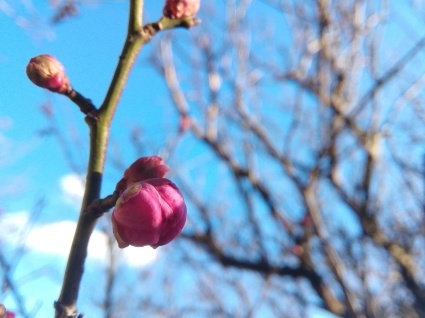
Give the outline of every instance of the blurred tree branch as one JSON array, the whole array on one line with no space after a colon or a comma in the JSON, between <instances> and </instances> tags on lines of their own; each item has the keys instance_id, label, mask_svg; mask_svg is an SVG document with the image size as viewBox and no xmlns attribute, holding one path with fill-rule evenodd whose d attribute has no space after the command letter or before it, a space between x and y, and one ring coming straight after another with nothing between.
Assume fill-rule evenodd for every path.
<instances>
[{"instance_id":1,"label":"blurred tree branch","mask_svg":"<svg viewBox=\"0 0 425 318\"><path fill-rule=\"evenodd\" d=\"M408 211L393 211L389 202L395 203L387 189L393 178L387 178L383 166L397 168L403 181L397 185L403 193L411 192L421 210L425 199L417 196L423 186L423 169L408 160L387 160L385 143L395 142L387 131L398 128L385 124L387 108L383 105L392 103L390 99L383 101L405 73L411 70L424 45L421 38L396 59L387 59L377 47L381 42L377 30L384 27L390 5L383 0L377 7L361 1L332 4L325 0L317 0L314 7L282 1L264 1L274 7L288 25L288 43L285 52L279 51L265 32L249 33L249 7L257 6L247 0L237 4L227 2L229 17L224 21L223 42L216 43L218 36L207 27L193 39L191 50L183 50L170 38L163 39L158 47L162 55L154 60L166 83L174 105L181 119L190 122L191 138L206 146L210 153L229 169L220 176L221 184L235 187L238 203L222 214L201 199L185 180L184 190L199 213L184 237L205 249L221 265L265 274L307 279L321 300L320 306L342 317L361 317L392 313L409 308L420 317L424 311L424 291L416 264L424 258L413 252L413 242L419 233L405 229L404 236L411 238L402 241L396 229L398 219L410 222ZM374 250L384 253L378 262L388 265L400 275L400 280L389 282L383 278L379 284L393 284L414 298L409 304L408 295L387 307L388 289L380 294L375 292L366 278L375 275L374 266L364 264ZM422 137L411 138L411 148L418 154ZM283 66L264 51L286 57ZM284 252L292 249L298 261L294 263ZM415 210L415 221L424 224L424 218ZM237 224L233 219L239 213L246 222ZM370 76L370 85L365 85L358 79ZM279 200L282 190L291 194L283 196L291 201ZM264 47L253 45L260 37ZM183 67L183 62L191 65L190 71ZM300 221L300 214L312 221ZM187 87L192 87L200 93L194 93ZM352 251L341 246L354 246ZM407 133L417 128L417 122ZM264 215L264 205L270 215ZM267 175L267 167L274 172ZM410 178L416 172L415 182Z\"/></svg>"}]
</instances>

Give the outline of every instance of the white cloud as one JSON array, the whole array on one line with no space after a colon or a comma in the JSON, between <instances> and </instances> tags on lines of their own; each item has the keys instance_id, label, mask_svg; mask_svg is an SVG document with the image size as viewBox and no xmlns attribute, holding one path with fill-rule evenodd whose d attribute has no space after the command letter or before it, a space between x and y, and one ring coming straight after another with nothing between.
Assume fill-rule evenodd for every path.
<instances>
[{"instance_id":1,"label":"white cloud","mask_svg":"<svg viewBox=\"0 0 425 318\"><path fill-rule=\"evenodd\" d=\"M26 236L25 247L35 252L50 254L62 257L67 257L71 246L76 226L76 223L72 221L61 221L37 226L33 226ZM16 213L9 213L0 215L0 227L2 230L0 233L0 241L7 242L13 244L19 244L23 229L28 225L29 219L28 213L22 212ZM122 262L128 265L136 267L147 265L152 262L158 257L158 251L148 247L139 248L129 247L120 251L122 258ZM88 258L94 260L102 262L107 260L108 251L107 246L107 238L106 234L98 230L94 230L90 239L88 250Z\"/></svg>"},{"instance_id":2,"label":"white cloud","mask_svg":"<svg viewBox=\"0 0 425 318\"><path fill-rule=\"evenodd\" d=\"M158 250L152 248L148 246L142 247L134 247L130 246L122 250L122 252L124 255L125 262L130 266L139 267L146 265L154 261L158 256Z\"/></svg>"},{"instance_id":3,"label":"white cloud","mask_svg":"<svg viewBox=\"0 0 425 318\"><path fill-rule=\"evenodd\" d=\"M68 255L76 225L75 222L69 221L63 221L34 227L28 234L25 244L27 248L38 252L52 254L65 257Z\"/></svg>"},{"instance_id":4,"label":"white cloud","mask_svg":"<svg viewBox=\"0 0 425 318\"><path fill-rule=\"evenodd\" d=\"M80 204L84 195L85 185L84 179L82 176L75 174L68 174L61 177L59 183L60 181L60 187L64 196L66 201Z\"/></svg>"}]
</instances>

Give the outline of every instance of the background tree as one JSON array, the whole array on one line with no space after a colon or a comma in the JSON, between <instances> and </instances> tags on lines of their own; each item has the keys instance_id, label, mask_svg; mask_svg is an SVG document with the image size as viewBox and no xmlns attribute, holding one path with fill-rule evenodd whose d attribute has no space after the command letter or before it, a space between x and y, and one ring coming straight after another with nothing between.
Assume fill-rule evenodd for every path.
<instances>
[{"instance_id":1,"label":"background tree","mask_svg":"<svg viewBox=\"0 0 425 318\"><path fill-rule=\"evenodd\" d=\"M214 18L205 20L189 47L176 39L165 38L157 44L162 56L155 60L168 86L170 95L183 123L189 123L190 136L176 150L176 158L187 162L187 144L191 141L204 149L202 165L179 174L196 211L191 213L184 235L185 262L210 264L191 273L199 280L199 293L204 296L212 314L221 309L219 316L240 317L251 316L302 317L309 303L343 317L420 317L425 315L424 263L423 242L424 229L423 100L423 49L425 41L413 19L420 16L423 8L419 5L408 7L395 2L335 1L318 0L301 3L285 1L226 1L224 7L206 3L205 8ZM229 284L233 289L230 303L226 303ZM269 7L260 15L260 2ZM203 303L198 310L206 310Z\"/></svg>"},{"instance_id":2,"label":"background tree","mask_svg":"<svg viewBox=\"0 0 425 318\"><path fill-rule=\"evenodd\" d=\"M228 0L202 4L202 23L190 34L166 34L153 41L153 48L142 56L144 65L149 62L163 79L166 89L157 94L170 94L170 103L179 115L179 124L162 117L165 134L160 145L150 143L143 126L130 132L130 140L140 156L158 152L174 168L171 172L188 200L188 221L180 239L162 250L164 255L153 264L137 272L118 267L112 256L102 305L106 317L128 317L140 315L151 317L306 317L317 315L318 307L331 314L346 317L421 317L425 315L424 262L424 114L422 89L425 71L423 56L425 41L422 34L424 6L420 2L404 3L393 1L293 1ZM134 158L124 158L116 151L111 162L122 171L121 161L132 162ZM136 276L141 289L133 288Z\"/></svg>"}]
</instances>

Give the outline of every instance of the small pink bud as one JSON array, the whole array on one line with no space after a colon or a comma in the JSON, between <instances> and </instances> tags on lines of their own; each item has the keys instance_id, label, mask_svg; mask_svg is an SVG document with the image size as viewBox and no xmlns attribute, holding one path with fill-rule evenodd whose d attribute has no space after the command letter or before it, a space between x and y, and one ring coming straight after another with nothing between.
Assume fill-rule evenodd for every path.
<instances>
[{"instance_id":1,"label":"small pink bud","mask_svg":"<svg viewBox=\"0 0 425 318\"><path fill-rule=\"evenodd\" d=\"M133 163L124 173L123 178L117 183L116 190L121 194L126 189L134 183L142 181L148 179L159 178L163 178L168 171L169 171L169 167L164 163L163 159L157 156L151 156L149 157L144 157L140 158Z\"/></svg>"},{"instance_id":2,"label":"small pink bud","mask_svg":"<svg viewBox=\"0 0 425 318\"><path fill-rule=\"evenodd\" d=\"M70 90L71 88L63 66L56 58L50 55L44 54L35 57L31 59L26 68L26 72L29 79L36 85L40 87L45 88L51 91L59 93L64 93Z\"/></svg>"},{"instance_id":3,"label":"small pink bud","mask_svg":"<svg viewBox=\"0 0 425 318\"><path fill-rule=\"evenodd\" d=\"M197 13L200 7L200 0L167 0L163 9L163 15L168 18L174 19L178 19L193 16Z\"/></svg>"},{"instance_id":4,"label":"small pink bud","mask_svg":"<svg viewBox=\"0 0 425 318\"><path fill-rule=\"evenodd\" d=\"M113 232L120 248L124 248L130 245L138 247L149 245L154 248L164 245L172 241L182 230L186 221L186 206L182 195L174 183L167 179L163 178L155 178L135 183L123 192L117 202L114 210L112 214Z\"/></svg>"},{"instance_id":5,"label":"small pink bud","mask_svg":"<svg viewBox=\"0 0 425 318\"><path fill-rule=\"evenodd\" d=\"M6 309L4 305L0 304L0 318L15 318L15 313L8 311L6 311Z\"/></svg>"}]
</instances>

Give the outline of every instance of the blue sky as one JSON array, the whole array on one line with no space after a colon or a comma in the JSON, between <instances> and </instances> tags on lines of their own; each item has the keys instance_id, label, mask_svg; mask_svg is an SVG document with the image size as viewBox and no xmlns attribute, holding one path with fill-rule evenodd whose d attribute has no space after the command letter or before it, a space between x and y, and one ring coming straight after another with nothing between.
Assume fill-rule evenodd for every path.
<instances>
[{"instance_id":1,"label":"blue sky","mask_svg":"<svg viewBox=\"0 0 425 318\"><path fill-rule=\"evenodd\" d=\"M8 158L7 173L12 180L21 174L26 184L26 199L30 190L35 196L50 193L52 184L58 185L59 177L69 170L69 166L60 150L54 138L40 138L38 133L48 128L49 124L40 111L40 105L51 103L60 128L63 132L70 143L74 140L81 140L82 146L72 155L80 170L84 170L87 152L86 140L87 130L83 117L76 107L65 98L35 87L26 77L25 67L30 57L47 52L57 57L64 65L74 88L90 99L97 105L101 103L115 67L125 36L127 12L127 6L121 1L109 1L102 5L91 5L83 6L79 17L51 28L46 24L39 39L39 33L17 26L16 20L0 15L1 29L6 36L8 45L0 49L1 80L4 86L0 94L0 115L3 121L2 132L6 144L1 148L8 152L1 157ZM152 141L161 140L178 125L171 120L171 110L158 106L166 100L167 96L157 94L158 86L162 85L156 72L143 66L140 60L131 75L130 82L123 95L113 127L112 143L119 146L123 150L128 142L129 129L142 124L146 132L152 132L149 136ZM39 17L46 23L53 11L37 6ZM168 132L158 125L157 116L170 116ZM16 210L28 205L28 202L7 202L7 210ZM147 5L155 17L160 17L161 9L159 5ZM120 174L112 175L113 171L106 170L106 180L116 180ZM105 194L109 194L113 188L104 187ZM128 164L134 155L129 152ZM102 23L102 21L114 21L114 23ZM20 11L16 14L26 14Z\"/></svg>"},{"instance_id":2,"label":"blue sky","mask_svg":"<svg viewBox=\"0 0 425 318\"><path fill-rule=\"evenodd\" d=\"M34 10L21 4L13 3L7 8L4 1L0 1L0 6L4 11L0 13L0 33L5 44L0 49L0 129L0 222L2 229L0 240L10 262L14 262L18 245L26 250L13 275L18 281L28 309L36 317L53 317L53 302L57 297L83 191L81 180L70 168L55 138L39 136L50 125L40 110L40 105L52 103L57 123L69 144L80 139L82 145L71 153L81 173L86 165L87 145L87 128L77 108L64 97L55 95L32 85L26 77L25 68L30 58L36 55L46 53L56 56L64 65L74 87L97 105L101 103L116 64L125 37L127 13L127 1L108 1L101 5L93 4L83 6L78 17L53 27L48 24L53 12L45 3L37 2ZM113 143L120 144L123 151L128 140L129 128L139 125L154 132L152 138L164 139L166 133L154 123L159 109L149 109L146 105L159 103L166 97L156 95L157 75L139 62L133 72L128 86L122 98L122 107L118 110L114 130ZM91 240L86 277L100 279L98 272L107 257L106 238L101 231L96 231ZM122 258L126 266L142 266L158 257L158 253L149 248L125 250ZM92 283L85 281L82 293L81 311L90 312L90 317L97 317L93 308ZM113 192L114 184L122 172L109 168L106 173L104 191L105 195ZM146 8L153 19L161 16L161 7L158 2L151 2ZM9 293L3 301L12 311L15 305ZM34 224L32 209L40 199L44 202L42 209L35 208L36 216ZM125 162L130 163L135 154L128 150ZM147 77L149 81L138 81Z\"/></svg>"},{"instance_id":3,"label":"blue sky","mask_svg":"<svg viewBox=\"0 0 425 318\"><path fill-rule=\"evenodd\" d=\"M35 8L0 0L0 35L5 45L0 46L0 137L0 223L1 228L0 241L13 262L17 246L24 246L26 251L13 275L21 282L23 296L27 299L27 308L37 312L37 317L51 317L53 313L52 302L57 298L67 255L83 190L81 180L86 164L87 148L87 128L77 107L65 98L34 86L26 77L25 67L31 57L45 53L56 56L63 64L74 88L90 99L97 105L101 103L108 86L125 38L127 17L127 1L105 1L100 6L94 1L82 7L78 17L52 27L48 24L53 12L44 1L34 1ZM136 151L129 144L129 130L141 125L150 149L155 152L177 128L178 121L162 81L157 73L146 65L152 46L146 45L133 71L123 95L112 128L111 149L119 149L122 153L124 163L129 164L136 158ZM84 312L90 312L90 318L100 317L99 312L93 312L93 282L89 279L97 278L106 258L105 237L99 230L93 235L85 280L81 294L80 309ZM422 33L416 31L422 22L406 18L408 13L403 6L393 18L405 20L411 30L407 38L405 31L390 23L383 46L388 52L389 57L396 59L403 55ZM51 136L41 136L40 132L49 128L49 123L40 111L40 105L52 104L57 123L65 137L65 141L72 146L71 155L79 171L72 171L56 139ZM148 266L153 261L161 257L161 251L130 249L122 256L124 266ZM201 168L210 160L202 153L204 149L197 146L179 150L191 155L192 161L186 163L186 170ZM106 165L103 195L110 194L122 172L111 165ZM146 23L155 20L161 16L162 1L146 1ZM220 184L216 177L211 177L202 184ZM8 295L3 301L13 310L14 302ZM188 30L177 30L177 36L186 37ZM39 200L43 201L42 210L37 207ZM269 19L274 19L273 13L268 11ZM284 202L291 208L296 209L290 202ZM397 41L390 40L397 35ZM23 243L21 237L28 237ZM371 81L365 80L366 87ZM265 22L260 19L257 24Z\"/></svg>"},{"instance_id":4,"label":"blue sky","mask_svg":"<svg viewBox=\"0 0 425 318\"><path fill-rule=\"evenodd\" d=\"M21 294L26 300L27 309L36 317L51 317L53 313L52 303L58 296L62 277L83 191L82 182L87 153L87 128L77 107L65 98L34 86L26 77L25 68L31 57L46 53L53 55L61 61L74 88L98 105L102 102L118 59L126 33L127 23L127 1L105 1L101 6L94 3L82 6L80 16L52 27L48 24L53 12L45 3L36 2L34 8L15 3L5 10L4 1L0 0L0 27L2 39L8 44L0 48L0 81L3 86L0 92L0 224L5 230L0 235L1 242L13 262L17 247L23 247L25 252L13 274L18 280ZM155 70L145 66L152 46L146 45L132 72L118 108L112 128L111 149L120 149L123 161L129 165L136 157L135 149L129 145L129 130L142 125L148 148L157 151L168 137L177 130L178 122L175 112L169 105L169 98L163 82ZM93 289L96 284L92 281L101 281L107 252L105 246L106 238L99 230L92 235L87 267L82 286L79 304L80 311L90 314L90 318L100 317L100 312L93 305ZM79 171L72 171L57 140L51 136L40 135L51 126L40 110L41 105L52 105L55 119L67 143L71 145L71 156ZM124 266L136 267L147 266L153 261L161 257L161 249L154 251L147 249L125 249L122 256ZM202 153L204 149L197 146L179 150L191 155L192 162L185 162L188 170L204 167L208 159ZM103 189L103 196L111 193L123 172L107 164ZM145 23L161 17L162 1L146 1ZM12 310L15 304L10 294L5 295L4 304ZM187 37L188 30L176 30L177 36ZM217 177L211 177L208 184L218 184ZM40 199L43 203L41 210L37 205ZM201 184L207 185L206 179Z\"/></svg>"}]
</instances>

